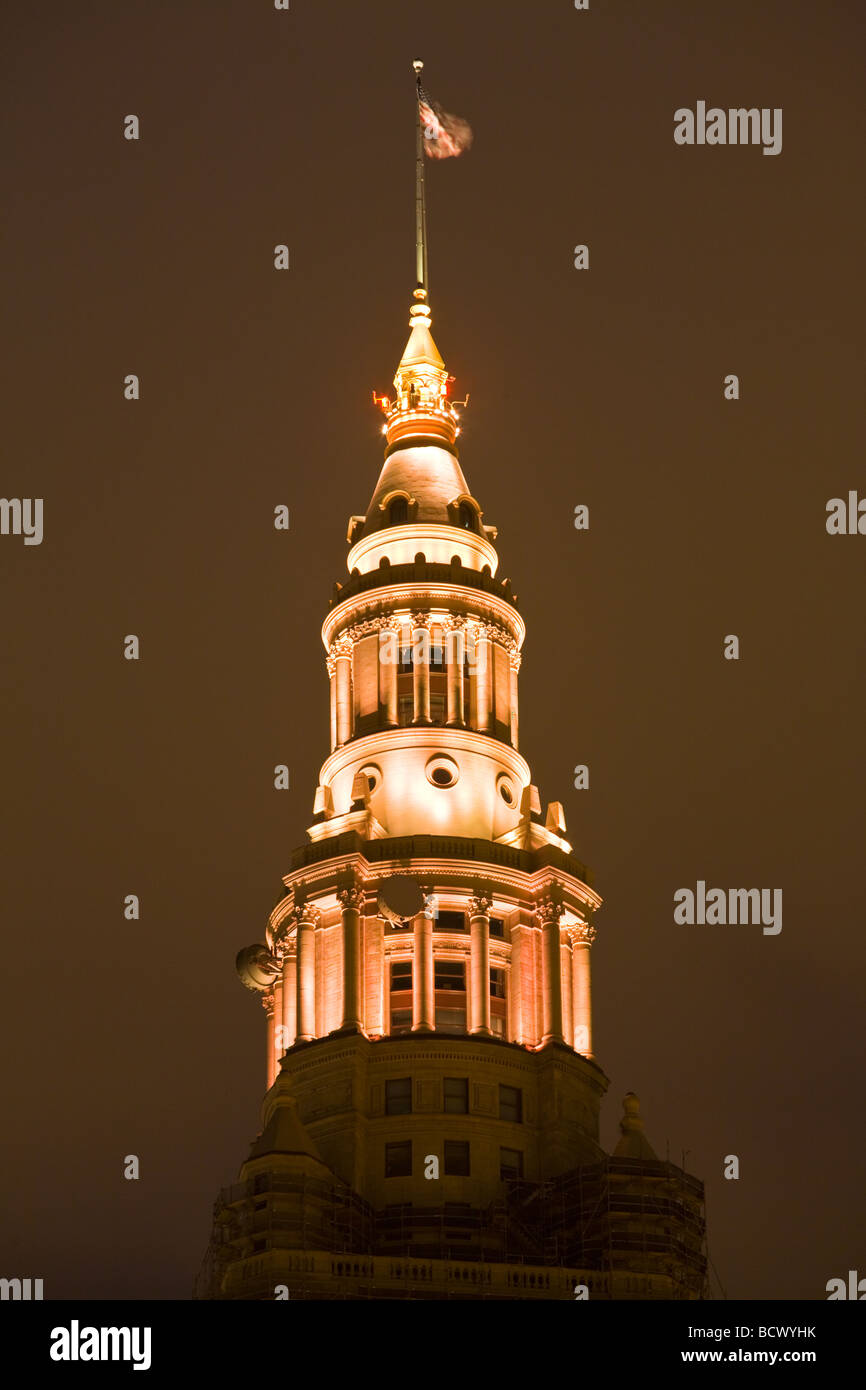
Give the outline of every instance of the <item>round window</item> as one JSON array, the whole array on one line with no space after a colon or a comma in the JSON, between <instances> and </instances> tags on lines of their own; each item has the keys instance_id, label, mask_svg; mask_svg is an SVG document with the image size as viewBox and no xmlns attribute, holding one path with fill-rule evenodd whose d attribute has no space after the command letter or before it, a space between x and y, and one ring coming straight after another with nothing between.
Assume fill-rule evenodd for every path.
<instances>
[{"instance_id":1,"label":"round window","mask_svg":"<svg viewBox=\"0 0 866 1390\"><path fill-rule=\"evenodd\" d=\"M425 769L428 780L434 786L440 788L447 788L455 784L459 776L459 767L453 758L443 754L439 754L431 758L428 762Z\"/></svg>"},{"instance_id":2,"label":"round window","mask_svg":"<svg viewBox=\"0 0 866 1390\"><path fill-rule=\"evenodd\" d=\"M516 802L517 798L514 786L511 780L505 773L501 773L497 778L496 782L498 793L507 806L512 807Z\"/></svg>"},{"instance_id":3,"label":"round window","mask_svg":"<svg viewBox=\"0 0 866 1390\"><path fill-rule=\"evenodd\" d=\"M360 773L366 778L369 790L371 793L377 789L382 779L381 769L376 764L370 764L360 768Z\"/></svg>"}]
</instances>

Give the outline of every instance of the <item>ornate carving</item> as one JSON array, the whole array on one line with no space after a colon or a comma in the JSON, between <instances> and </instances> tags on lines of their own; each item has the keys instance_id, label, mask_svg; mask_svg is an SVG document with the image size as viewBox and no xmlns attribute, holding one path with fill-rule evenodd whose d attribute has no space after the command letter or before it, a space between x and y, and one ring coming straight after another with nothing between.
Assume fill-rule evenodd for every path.
<instances>
[{"instance_id":1,"label":"ornate carving","mask_svg":"<svg viewBox=\"0 0 866 1390\"><path fill-rule=\"evenodd\" d=\"M353 624L345 630L345 634L355 643L365 637L376 634L383 625L378 618L373 618L358 622Z\"/></svg>"},{"instance_id":2,"label":"ornate carving","mask_svg":"<svg viewBox=\"0 0 866 1390\"><path fill-rule=\"evenodd\" d=\"M331 680L335 677L336 671L336 657L330 650L326 656L326 666L328 675Z\"/></svg>"},{"instance_id":3,"label":"ornate carving","mask_svg":"<svg viewBox=\"0 0 866 1390\"><path fill-rule=\"evenodd\" d=\"M339 658L352 657L354 644L351 637L345 632L335 639L330 650L336 659Z\"/></svg>"},{"instance_id":4,"label":"ornate carving","mask_svg":"<svg viewBox=\"0 0 866 1390\"><path fill-rule=\"evenodd\" d=\"M598 932L596 927L589 923L578 922L571 930L570 934L575 945L590 947L596 940Z\"/></svg>"},{"instance_id":5,"label":"ornate carving","mask_svg":"<svg viewBox=\"0 0 866 1390\"><path fill-rule=\"evenodd\" d=\"M468 904L469 915L470 919L481 917L488 918L490 914L490 910L492 906L492 899L486 896L478 895L470 897Z\"/></svg>"},{"instance_id":6,"label":"ornate carving","mask_svg":"<svg viewBox=\"0 0 866 1390\"><path fill-rule=\"evenodd\" d=\"M275 1004L273 990L271 988L260 996L262 1006L265 1011L268 1018L270 1019L274 1012Z\"/></svg>"},{"instance_id":7,"label":"ornate carving","mask_svg":"<svg viewBox=\"0 0 866 1390\"><path fill-rule=\"evenodd\" d=\"M365 894L365 890L363 886L359 884L355 884L346 887L339 891L338 896L344 910L353 910L362 911L364 906Z\"/></svg>"},{"instance_id":8,"label":"ornate carving","mask_svg":"<svg viewBox=\"0 0 866 1390\"><path fill-rule=\"evenodd\" d=\"M560 921L563 910L562 902L549 896L539 899L535 906L535 912L541 925L545 926L551 923L556 924Z\"/></svg>"},{"instance_id":9,"label":"ornate carving","mask_svg":"<svg viewBox=\"0 0 866 1390\"><path fill-rule=\"evenodd\" d=\"M320 926L322 913L313 903L305 904L300 905L297 911L297 921L299 926L304 923L309 923L316 927Z\"/></svg>"}]
</instances>

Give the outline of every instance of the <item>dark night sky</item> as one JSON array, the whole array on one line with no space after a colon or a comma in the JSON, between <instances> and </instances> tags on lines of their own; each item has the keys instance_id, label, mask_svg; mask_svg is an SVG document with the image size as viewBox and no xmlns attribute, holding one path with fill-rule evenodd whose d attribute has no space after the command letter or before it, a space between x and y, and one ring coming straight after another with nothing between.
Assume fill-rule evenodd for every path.
<instances>
[{"instance_id":1,"label":"dark night sky","mask_svg":"<svg viewBox=\"0 0 866 1390\"><path fill-rule=\"evenodd\" d=\"M826 500L866 486L862 464L863 6L788 0L570 4L342 3L194 0L33 5L13 0L2 16L5 171L5 496L45 498L44 544L2 536L5 958L2 1003L4 1126L0 1274L45 1278L46 1297L187 1297L206 1244L214 1195L233 1178L257 1130L264 1069L264 1013L234 977L235 951L262 936L293 846L303 842L328 735L327 684L319 628L344 560L347 517L365 509L381 464L381 435L369 388L387 389L404 344L413 273L413 57L423 57L428 91L475 128L471 153L429 169L432 330L461 395L470 390L460 457L528 621L521 681L521 744L544 800L564 801L572 840L605 900L594 957L596 1051L611 1081L601 1137L614 1143L623 1092L638 1090L653 1144L706 1180L710 1255L729 1298L824 1298L827 1279L866 1266L863 1213L863 538L826 535ZM784 108L783 149L676 147L672 112L697 103ZM783 888L784 930L674 925L673 892L702 878L715 886ZM122 400L125 373L141 374L142 401ZM275 504L292 508L289 535L271 529ZM123 661L122 637L139 634L143 659ZM740 635L741 661L722 660L724 634ZM292 791L273 790L272 767L290 765ZM590 244L591 271L572 269L575 243ZM590 765L590 791L571 789L575 763ZM123 1181L122 1158L140 1155L141 1181ZM726 373L740 375L741 401L722 400ZM275 243L290 245L291 271L273 270ZM141 922L122 918L128 892L141 895ZM141 118L139 143L121 138L126 113ZM578 502L590 505L590 532L572 527ZM727 1153L741 1159L739 1182L721 1177Z\"/></svg>"}]
</instances>

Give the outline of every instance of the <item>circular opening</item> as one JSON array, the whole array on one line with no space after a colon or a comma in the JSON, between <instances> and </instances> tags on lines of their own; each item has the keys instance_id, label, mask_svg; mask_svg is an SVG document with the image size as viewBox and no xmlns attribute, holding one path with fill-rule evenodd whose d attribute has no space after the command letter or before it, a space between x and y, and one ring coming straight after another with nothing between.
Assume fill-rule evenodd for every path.
<instances>
[{"instance_id":1,"label":"circular opening","mask_svg":"<svg viewBox=\"0 0 866 1390\"><path fill-rule=\"evenodd\" d=\"M500 794L505 803L510 806L514 804L514 796L510 786L507 782L502 782L499 788Z\"/></svg>"},{"instance_id":2,"label":"circular opening","mask_svg":"<svg viewBox=\"0 0 866 1390\"><path fill-rule=\"evenodd\" d=\"M372 764L364 766L360 770L361 774L367 779L368 788L371 793L376 790L382 779L381 769L376 764Z\"/></svg>"},{"instance_id":3,"label":"circular opening","mask_svg":"<svg viewBox=\"0 0 866 1390\"><path fill-rule=\"evenodd\" d=\"M440 788L446 788L455 784L459 776L459 768L456 762L450 757L440 753L429 760L425 770L428 779L433 786Z\"/></svg>"}]
</instances>

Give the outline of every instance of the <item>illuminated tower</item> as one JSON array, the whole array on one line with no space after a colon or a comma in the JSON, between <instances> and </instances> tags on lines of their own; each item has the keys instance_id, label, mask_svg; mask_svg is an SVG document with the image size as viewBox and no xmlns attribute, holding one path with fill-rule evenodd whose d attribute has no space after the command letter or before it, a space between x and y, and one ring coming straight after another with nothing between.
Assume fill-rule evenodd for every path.
<instances>
[{"instance_id":1,"label":"illuminated tower","mask_svg":"<svg viewBox=\"0 0 866 1390\"><path fill-rule=\"evenodd\" d=\"M509 580L500 578L495 532L465 479L458 454L459 416L447 370L433 339L427 291L423 282L414 292L408 341L394 378L394 395L375 399L384 413L385 459L366 512L348 520L348 580L336 586L322 630L330 692L330 748L320 770L308 843L296 850L262 944L242 951L237 964L245 985L259 993L267 1015L267 1085L262 1128L236 1186L221 1193L200 1293L227 1298L315 1297L574 1297L574 1285L587 1285L590 1297L701 1297L705 1278L701 1184L652 1154L633 1096L627 1097L622 1140L610 1157L599 1145L599 1107L608 1082L594 1057L590 981L599 897L567 838L562 804L543 802L518 745L519 674L525 629Z\"/></svg>"}]
</instances>

